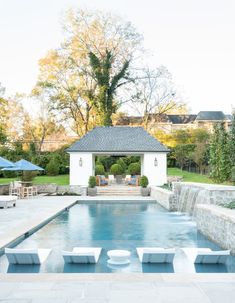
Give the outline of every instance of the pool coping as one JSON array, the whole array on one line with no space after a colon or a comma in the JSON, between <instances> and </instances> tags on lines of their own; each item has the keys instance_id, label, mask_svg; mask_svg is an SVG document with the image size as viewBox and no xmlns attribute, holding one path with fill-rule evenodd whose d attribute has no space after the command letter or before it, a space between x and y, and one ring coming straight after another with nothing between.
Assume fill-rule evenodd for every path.
<instances>
[{"instance_id":1,"label":"pool coping","mask_svg":"<svg viewBox=\"0 0 235 303\"><path fill-rule=\"evenodd\" d=\"M12 282L16 281L25 282L32 282L36 283L38 282L61 281L71 281L71 280L84 282L111 281L120 281L137 282L150 281L173 282L180 283L203 282L231 282L235 283L235 273L135 273L130 273L0 273L0 282L6 281L7 282Z\"/></svg>"}]
</instances>

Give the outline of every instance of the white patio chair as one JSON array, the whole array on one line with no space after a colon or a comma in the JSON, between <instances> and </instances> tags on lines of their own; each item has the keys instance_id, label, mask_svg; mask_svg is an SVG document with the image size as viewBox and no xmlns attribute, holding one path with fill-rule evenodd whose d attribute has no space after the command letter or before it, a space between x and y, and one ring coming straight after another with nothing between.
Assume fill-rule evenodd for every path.
<instances>
[{"instance_id":1,"label":"white patio chair","mask_svg":"<svg viewBox=\"0 0 235 303\"><path fill-rule=\"evenodd\" d=\"M110 185L115 183L115 180L114 175L108 175L108 184Z\"/></svg>"},{"instance_id":2,"label":"white patio chair","mask_svg":"<svg viewBox=\"0 0 235 303\"><path fill-rule=\"evenodd\" d=\"M125 182L127 185L129 181L130 183L131 178L131 175L126 175L125 178Z\"/></svg>"},{"instance_id":3,"label":"white patio chair","mask_svg":"<svg viewBox=\"0 0 235 303\"><path fill-rule=\"evenodd\" d=\"M139 247L141 248L136 248L137 252L140 262L145 263L172 263L175 255L175 249L167 249L156 247Z\"/></svg>"},{"instance_id":4,"label":"white patio chair","mask_svg":"<svg viewBox=\"0 0 235 303\"><path fill-rule=\"evenodd\" d=\"M46 260L49 255L51 251L51 249L17 249L5 248L5 253L9 263L11 264L32 265L37 265L42 263Z\"/></svg>"},{"instance_id":5,"label":"white patio chair","mask_svg":"<svg viewBox=\"0 0 235 303\"><path fill-rule=\"evenodd\" d=\"M62 251L62 255L65 263L83 263L87 264L91 263L92 264L97 263L101 252L102 248L94 247L76 247L71 251L73 252L67 251Z\"/></svg>"},{"instance_id":6,"label":"white patio chair","mask_svg":"<svg viewBox=\"0 0 235 303\"><path fill-rule=\"evenodd\" d=\"M196 264L215 264L219 263L222 264L226 263L227 259L230 255L230 250L217 251L213 251L209 248L182 248L182 249L190 261L191 261Z\"/></svg>"},{"instance_id":7,"label":"white patio chair","mask_svg":"<svg viewBox=\"0 0 235 303\"><path fill-rule=\"evenodd\" d=\"M19 197L21 196L21 187L22 187L20 182L18 181L13 181L15 182L10 182L9 191L9 195L13 195Z\"/></svg>"},{"instance_id":8,"label":"white patio chair","mask_svg":"<svg viewBox=\"0 0 235 303\"><path fill-rule=\"evenodd\" d=\"M37 186L32 186L33 189L32 190L33 196L37 196L38 194Z\"/></svg>"}]
</instances>

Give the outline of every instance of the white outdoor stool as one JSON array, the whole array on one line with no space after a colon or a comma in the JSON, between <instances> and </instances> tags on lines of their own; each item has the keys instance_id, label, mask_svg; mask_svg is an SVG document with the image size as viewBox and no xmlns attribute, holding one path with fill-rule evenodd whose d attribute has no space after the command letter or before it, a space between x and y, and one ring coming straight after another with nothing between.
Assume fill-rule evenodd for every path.
<instances>
[{"instance_id":1,"label":"white outdoor stool","mask_svg":"<svg viewBox=\"0 0 235 303\"><path fill-rule=\"evenodd\" d=\"M111 258L107 261L109 264L118 265L124 265L130 263L130 262L129 258L131 254L130 251L126 250L111 250L107 252L108 257Z\"/></svg>"}]
</instances>

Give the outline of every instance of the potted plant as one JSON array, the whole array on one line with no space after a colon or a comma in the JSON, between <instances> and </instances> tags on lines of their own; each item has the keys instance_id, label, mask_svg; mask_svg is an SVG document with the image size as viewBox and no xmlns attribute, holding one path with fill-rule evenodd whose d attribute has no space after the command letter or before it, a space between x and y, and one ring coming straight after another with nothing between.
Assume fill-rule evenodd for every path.
<instances>
[{"instance_id":1,"label":"potted plant","mask_svg":"<svg viewBox=\"0 0 235 303\"><path fill-rule=\"evenodd\" d=\"M115 176L116 182L117 184L121 184L122 180L122 178L123 168L118 164L113 164L110 169L111 173Z\"/></svg>"},{"instance_id":2,"label":"potted plant","mask_svg":"<svg viewBox=\"0 0 235 303\"><path fill-rule=\"evenodd\" d=\"M88 188L88 195L91 196L96 196L97 192L96 184L96 180L95 176L91 176L89 177Z\"/></svg>"},{"instance_id":3,"label":"potted plant","mask_svg":"<svg viewBox=\"0 0 235 303\"><path fill-rule=\"evenodd\" d=\"M147 187L149 183L148 178L145 176L141 176L140 181L141 191L141 195L144 196L148 196L150 193L150 188Z\"/></svg>"}]
</instances>

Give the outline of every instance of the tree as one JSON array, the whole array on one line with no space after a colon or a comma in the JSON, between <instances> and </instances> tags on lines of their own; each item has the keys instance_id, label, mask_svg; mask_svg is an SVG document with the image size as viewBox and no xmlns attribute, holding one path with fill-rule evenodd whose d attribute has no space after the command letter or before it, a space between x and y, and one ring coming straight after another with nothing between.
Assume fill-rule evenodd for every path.
<instances>
[{"instance_id":1,"label":"tree","mask_svg":"<svg viewBox=\"0 0 235 303\"><path fill-rule=\"evenodd\" d=\"M38 100L39 104L39 108L36 117L34 117L28 113L24 113L23 126L23 141L28 144L32 146L33 144L35 151L39 156L41 154L44 142L48 137L53 134L57 134L61 136L61 134L65 133L65 130L62 124L60 124L56 121L54 116L49 112L48 104L46 100L42 98L42 99Z\"/></svg>"},{"instance_id":2,"label":"tree","mask_svg":"<svg viewBox=\"0 0 235 303\"><path fill-rule=\"evenodd\" d=\"M17 94L15 96L11 97L4 97L4 95L5 89L1 86L1 82L0 85L0 142L4 144L6 141L10 141L8 142L19 140L22 134L22 119L24 111L23 107L21 103L21 95Z\"/></svg>"},{"instance_id":3,"label":"tree","mask_svg":"<svg viewBox=\"0 0 235 303\"><path fill-rule=\"evenodd\" d=\"M180 144L175 147L175 154L176 160L182 171L184 167L184 166L190 162L191 159L192 161L192 153L194 152L195 148L195 144Z\"/></svg>"},{"instance_id":4,"label":"tree","mask_svg":"<svg viewBox=\"0 0 235 303\"><path fill-rule=\"evenodd\" d=\"M7 100L3 97L5 92L5 89L1 86L1 82L0 85L0 144L4 144L5 143L7 139L6 130L6 118L5 120L7 113L6 108L7 104Z\"/></svg>"},{"instance_id":5,"label":"tree","mask_svg":"<svg viewBox=\"0 0 235 303\"><path fill-rule=\"evenodd\" d=\"M194 150L191 154L191 157L193 161L197 164L200 173L203 173L203 167L204 169L207 165L207 161L206 157L208 149L208 145L202 142L197 142Z\"/></svg>"},{"instance_id":6,"label":"tree","mask_svg":"<svg viewBox=\"0 0 235 303\"><path fill-rule=\"evenodd\" d=\"M131 97L130 107L139 115L143 117L142 122L143 126L148 130L151 126L151 122L155 123L160 121L161 117L165 114L176 113L185 113L187 110L185 104L180 99L177 93L172 81L172 77L168 70L163 65L155 69L145 68L139 71L138 75L135 78L134 87L135 93Z\"/></svg>"},{"instance_id":7,"label":"tree","mask_svg":"<svg viewBox=\"0 0 235 303\"><path fill-rule=\"evenodd\" d=\"M37 84L33 92L35 94L47 93L50 100L50 104L51 110L59 114L63 120L71 123L74 130L80 137L95 125L100 124L111 125L111 114L116 111L121 102L117 95L117 90L120 86L124 86L125 80L121 84L120 80L125 78L132 62L134 57L134 53L138 51L141 39L141 37L132 26L129 22L125 22L121 19L110 14L105 14L101 12L92 12L81 10L69 10L64 19L65 41L62 43L60 48L49 52L46 57L40 60L40 72ZM114 96L117 97L114 103Z\"/></svg>"},{"instance_id":8,"label":"tree","mask_svg":"<svg viewBox=\"0 0 235 303\"><path fill-rule=\"evenodd\" d=\"M214 127L214 132L211 139L210 146L210 155L209 162L211 169L211 177L217 182L221 183L229 179L231 175L231 162L230 153L229 138L228 134L225 129L224 123L217 123Z\"/></svg>"},{"instance_id":9,"label":"tree","mask_svg":"<svg viewBox=\"0 0 235 303\"><path fill-rule=\"evenodd\" d=\"M232 123L229 135L229 141L230 157L232 166L235 167L235 114L234 112L232 119Z\"/></svg>"},{"instance_id":10,"label":"tree","mask_svg":"<svg viewBox=\"0 0 235 303\"><path fill-rule=\"evenodd\" d=\"M112 67L114 58L111 51L106 50L105 57L100 59L95 54L91 52L89 53L90 63L92 70L93 78L97 84L97 93L94 98L94 105L101 118L101 125L108 126L112 125L112 114L116 112L118 104L114 102L114 97L117 93L117 89L128 82L128 70L130 62L129 60L124 62L119 71L115 75L111 76Z\"/></svg>"}]
</instances>

